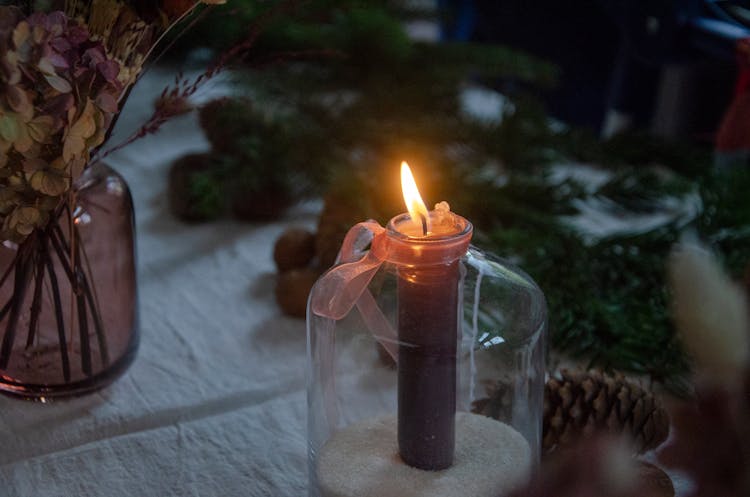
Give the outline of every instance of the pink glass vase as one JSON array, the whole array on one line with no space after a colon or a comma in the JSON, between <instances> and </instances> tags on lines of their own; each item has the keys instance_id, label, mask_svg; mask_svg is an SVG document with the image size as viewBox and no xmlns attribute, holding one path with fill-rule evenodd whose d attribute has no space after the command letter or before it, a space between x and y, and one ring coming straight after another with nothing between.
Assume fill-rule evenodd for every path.
<instances>
[{"instance_id":1,"label":"pink glass vase","mask_svg":"<svg viewBox=\"0 0 750 497\"><path fill-rule=\"evenodd\" d=\"M139 335L138 326L134 215L130 191L124 179L108 166L97 162L86 170L76 184L70 202L59 209L57 218L19 245L6 242L0 246L0 378L0 392L24 398L43 400L88 393L108 385L124 372L135 357Z\"/></svg>"}]
</instances>

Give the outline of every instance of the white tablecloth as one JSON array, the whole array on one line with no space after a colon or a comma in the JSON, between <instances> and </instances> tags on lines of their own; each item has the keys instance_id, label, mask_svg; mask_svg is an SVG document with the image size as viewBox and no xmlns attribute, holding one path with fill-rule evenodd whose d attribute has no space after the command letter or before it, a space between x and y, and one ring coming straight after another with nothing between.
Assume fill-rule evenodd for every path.
<instances>
[{"instance_id":1,"label":"white tablecloth","mask_svg":"<svg viewBox=\"0 0 750 497\"><path fill-rule=\"evenodd\" d=\"M182 153L208 148L193 115L171 122L159 135L147 137L113 156L107 161L126 177L132 189L137 213L140 303L142 340L138 356L129 371L109 388L85 397L45 405L0 397L0 497L90 496L122 497L175 496L303 496L306 491L305 325L303 321L284 317L276 306L273 292L275 273L271 254L273 242L288 222L254 225L228 221L192 226L177 221L168 210L165 191L168 164ZM148 73L131 96L112 144L149 116L151 101L169 80L169 72L161 70ZM314 224L313 213L294 215L295 222Z\"/></svg>"}]
</instances>

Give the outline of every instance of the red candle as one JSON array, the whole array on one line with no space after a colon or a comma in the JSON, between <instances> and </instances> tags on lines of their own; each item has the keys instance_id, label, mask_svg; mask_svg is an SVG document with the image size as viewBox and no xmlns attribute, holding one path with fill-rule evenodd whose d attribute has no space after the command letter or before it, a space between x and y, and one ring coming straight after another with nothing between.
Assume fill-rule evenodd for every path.
<instances>
[{"instance_id":1,"label":"red candle","mask_svg":"<svg viewBox=\"0 0 750 497\"><path fill-rule=\"evenodd\" d=\"M408 465L425 470L438 470L447 468L452 465L455 442L456 372L461 277L459 260L468 248L473 228L467 220L450 212L446 203L439 204L434 211L428 212L420 197L408 166L402 163L402 185L409 214L398 215L387 225L391 254L398 267L398 324L399 344L398 367L398 439L400 456Z\"/></svg>"}]
</instances>

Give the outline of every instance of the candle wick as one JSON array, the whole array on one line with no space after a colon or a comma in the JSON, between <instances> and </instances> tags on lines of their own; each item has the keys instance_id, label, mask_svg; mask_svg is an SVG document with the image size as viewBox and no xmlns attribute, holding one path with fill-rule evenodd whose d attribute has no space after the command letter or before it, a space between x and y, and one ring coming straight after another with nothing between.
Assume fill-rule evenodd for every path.
<instances>
[{"instance_id":1,"label":"candle wick","mask_svg":"<svg viewBox=\"0 0 750 497\"><path fill-rule=\"evenodd\" d=\"M427 225L427 219L424 215L420 213L419 215L421 219L422 228L423 234L424 235L426 236L428 232Z\"/></svg>"}]
</instances>

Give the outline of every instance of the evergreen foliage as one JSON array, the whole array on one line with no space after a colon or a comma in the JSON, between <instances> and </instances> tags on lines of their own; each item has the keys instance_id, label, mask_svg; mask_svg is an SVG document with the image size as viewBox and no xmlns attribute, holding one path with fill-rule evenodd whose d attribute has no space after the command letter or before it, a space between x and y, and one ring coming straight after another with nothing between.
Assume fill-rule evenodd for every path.
<instances>
[{"instance_id":1,"label":"evergreen foliage","mask_svg":"<svg viewBox=\"0 0 750 497\"><path fill-rule=\"evenodd\" d=\"M266 152L294 149L279 170L309 184L321 186L345 204L383 222L402 209L395 168L404 158L414 166L425 199L448 199L454 209L475 223L477 244L516 260L539 283L549 300L552 347L606 368L644 373L677 392L685 392L689 364L675 336L670 319L664 265L670 247L688 230L716 246L736 276L750 260L750 176L747 167L725 172L712 170L710 152L638 134L622 135L603 143L587 131L552 125L534 93L554 85L558 74L553 66L505 47L411 42L394 12L405 13L395 2L313 0L298 8L297 15L274 22L260 39L255 56L260 60L279 51L292 55L285 63L242 75L242 84L261 113L242 115L239 119L263 119L264 127L248 122L238 126L203 122L215 145L229 129L236 145L263 136ZM593 239L565 222L565 216L578 214L581 203L597 199L604 208L620 214L656 212L663 207L666 198L699 194L704 209L688 224L675 222L650 231ZM478 120L461 112L460 93L468 78L491 82L509 98L501 121ZM611 180L595 189L573 180L552 180L548 164L570 160L593 163L614 173ZM223 17L221 31L211 21L204 24L210 31L200 36L219 46L257 14L259 1L233 2L232 17ZM268 168L245 168L245 179L269 174ZM242 158L257 148L246 144L235 155ZM319 51L310 58L298 54ZM253 135L253 129L272 131Z\"/></svg>"}]
</instances>

